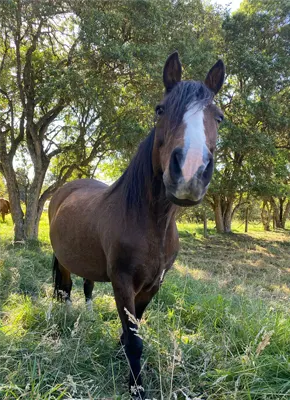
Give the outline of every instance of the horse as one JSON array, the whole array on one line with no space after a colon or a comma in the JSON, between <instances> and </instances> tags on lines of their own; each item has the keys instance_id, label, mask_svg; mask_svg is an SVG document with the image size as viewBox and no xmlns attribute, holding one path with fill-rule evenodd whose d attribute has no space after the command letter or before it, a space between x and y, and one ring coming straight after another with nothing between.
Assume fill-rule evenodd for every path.
<instances>
[{"instance_id":1,"label":"horse","mask_svg":"<svg viewBox=\"0 0 290 400\"><path fill-rule=\"evenodd\" d=\"M136 333L138 328L136 321L141 319L145 309L159 289L164 276L173 264L179 250L179 241L175 218L176 213L179 207L195 206L202 201L212 177L214 166L213 157L216 145L218 125L223 119L223 113L212 101L224 82L225 68L222 60L218 60L208 73L204 82L181 80L182 69L178 54L175 52L167 58L163 71L163 79L165 90L163 98L156 108L155 126L139 147L133 159L121 177L110 186L97 180L83 179L67 183L54 194L49 205L50 237L54 255L53 264L55 293L69 302L72 285L71 272L84 278L84 289L86 300L90 302L94 282L111 282L118 312L122 325L123 332L120 340L124 348L130 368L129 385L133 398L145 398L141 377L141 357L143 349L142 339Z\"/></svg>"},{"instance_id":2,"label":"horse","mask_svg":"<svg viewBox=\"0 0 290 400\"><path fill-rule=\"evenodd\" d=\"M2 221L5 222L5 215L9 213L10 211L11 213L10 205L9 201L3 198L0 198L0 212L2 216Z\"/></svg>"}]
</instances>

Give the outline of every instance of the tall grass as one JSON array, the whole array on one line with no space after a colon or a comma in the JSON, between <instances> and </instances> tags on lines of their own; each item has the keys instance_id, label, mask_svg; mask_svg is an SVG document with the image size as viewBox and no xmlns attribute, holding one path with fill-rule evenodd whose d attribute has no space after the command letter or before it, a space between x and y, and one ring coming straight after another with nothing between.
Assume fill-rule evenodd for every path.
<instances>
[{"instance_id":1,"label":"tall grass","mask_svg":"<svg viewBox=\"0 0 290 400\"><path fill-rule=\"evenodd\" d=\"M166 277L163 285L146 312L140 327L140 333L144 340L143 371L147 399L167 399L266 400L290 398L290 321L289 314L290 280L290 233L281 231L264 233L258 225L251 225L249 234L216 235L213 227L209 226L210 238L202 238L202 227L185 224L180 224L181 249L175 267ZM121 327L116 309L111 286L107 284L96 284L94 294L94 309L92 313L86 311L82 291L82 279L74 278L73 307L69 314L63 305L52 302L51 267L51 251L48 240L47 218L45 214L41 222L39 245L12 246L12 224L10 218L0 229L0 399L97 399L104 398L127 399L127 381L129 369L121 348L117 345ZM241 223L235 221L234 232L242 232Z\"/></svg>"}]
</instances>

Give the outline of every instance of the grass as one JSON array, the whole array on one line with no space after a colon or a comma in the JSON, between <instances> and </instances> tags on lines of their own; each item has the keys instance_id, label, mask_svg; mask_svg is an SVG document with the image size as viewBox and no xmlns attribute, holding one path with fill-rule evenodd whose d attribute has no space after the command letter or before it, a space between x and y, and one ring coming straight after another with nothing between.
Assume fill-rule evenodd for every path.
<instances>
[{"instance_id":1,"label":"grass","mask_svg":"<svg viewBox=\"0 0 290 400\"><path fill-rule=\"evenodd\" d=\"M248 234L241 233L243 226L237 221L233 225L234 235L215 235L213 225L209 224L209 239L202 238L202 227L198 225L180 224L181 249L174 268L166 277L163 285L146 312L140 328L144 342L143 375L148 399L245 400L290 399L290 327L289 308L290 286L290 231L263 232L260 225L250 225ZM47 216L43 215L40 229L40 246L26 245L16 247L12 245L13 229L10 216L5 224L0 223L0 399L127 399L127 386L128 368L125 358L117 344L121 328L110 285L100 283L95 285L93 314L86 311L82 291L82 279L74 279L72 311L68 314L64 306L52 301L51 268L51 250L48 238Z\"/></svg>"}]
</instances>

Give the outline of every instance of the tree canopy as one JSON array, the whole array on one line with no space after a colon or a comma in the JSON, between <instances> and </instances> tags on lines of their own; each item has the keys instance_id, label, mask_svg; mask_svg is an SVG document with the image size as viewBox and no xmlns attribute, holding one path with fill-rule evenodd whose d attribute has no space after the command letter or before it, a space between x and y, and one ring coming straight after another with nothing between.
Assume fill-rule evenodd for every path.
<instances>
[{"instance_id":1,"label":"tree canopy","mask_svg":"<svg viewBox=\"0 0 290 400\"><path fill-rule=\"evenodd\" d=\"M268 203L276 212L278 224L282 225L289 212L289 158L290 146L289 123L289 1L280 2L252 0L244 1L237 12L230 14L220 6L201 1L171 0L127 0L105 1L99 0L65 1L3 0L0 6L0 171L6 180L17 240L37 238L39 221L45 201L67 180L82 177L94 177L98 172L112 181L125 168L140 141L148 133L154 122L154 108L162 96L162 69L166 58L174 49L179 51L186 79L204 79L204 73L220 56L227 66L227 81L217 100L226 115L218 144L215 175L207 199L215 213L218 231L230 231L232 216L239 206L254 197ZM25 213L20 201L26 202Z\"/></svg>"}]
</instances>

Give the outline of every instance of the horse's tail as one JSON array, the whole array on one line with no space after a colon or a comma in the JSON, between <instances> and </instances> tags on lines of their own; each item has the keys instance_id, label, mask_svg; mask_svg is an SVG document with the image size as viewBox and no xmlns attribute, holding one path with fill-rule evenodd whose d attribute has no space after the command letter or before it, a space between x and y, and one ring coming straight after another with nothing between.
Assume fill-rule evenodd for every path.
<instances>
[{"instance_id":1,"label":"horse's tail","mask_svg":"<svg viewBox=\"0 0 290 400\"><path fill-rule=\"evenodd\" d=\"M59 268L59 264L57 259L54 253L53 252L52 264L53 282L54 286L54 290L53 297L57 297L57 299L58 301L61 297L60 289L61 287L62 277L61 272Z\"/></svg>"}]
</instances>

